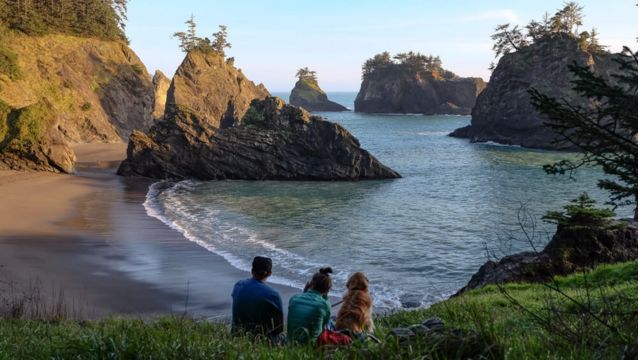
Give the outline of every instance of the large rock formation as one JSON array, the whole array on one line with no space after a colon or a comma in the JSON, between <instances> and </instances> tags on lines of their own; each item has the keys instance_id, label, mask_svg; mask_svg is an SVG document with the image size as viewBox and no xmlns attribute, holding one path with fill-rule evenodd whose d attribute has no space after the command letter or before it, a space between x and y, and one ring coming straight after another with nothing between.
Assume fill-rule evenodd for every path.
<instances>
[{"instance_id":1,"label":"large rock formation","mask_svg":"<svg viewBox=\"0 0 640 360\"><path fill-rule=\"evenodd\" d=\"M230 60L225 61L223 57L213 53L206 53L198 51L189 52L175 73L168 92L165 115L171 117L181 109L197 115L199 122L205 126L216 128L226 128L234 125L243 117L253 99L262 99L270 95L266 88L261 84L256 86L252 81L248 80L240 70L234 67Z\"/></svg>"},{"instance_id":2,"label":"large rock formation","mask_svg":"<svg viewBox=\"0 0 640 360\"><path fill-rule=\"evenodd\" d=\"M592 268L599 264L631 261L637 259L638 230L636 222L627 222L623 221L604 227L572 226L558 226L558 230L549 243L541 252L530 251L507 256L498 261L487 261L471 279L467 285L459 291L456 295L468 290L479 288L489 284L498 284L510 282L538 282L549 281L554 275L566 275L585 268Z\"/></svg>"},{"instance_id":3,"label":"large rock formation","mask_svg":"<svg viewBox=\"0 0 640 360\"><path fill-rule=\"evenodd\" d=\"M182 109L175 111L171 119L157 124L148 135L137 131L132 135L127 153L128 157L120 166L118 174L128 176L138 175L162 179L175 179L194 178L206 180L218 179L281 180L350 180L396 178L401 176L383 165L365 150L361 149L358 140L341 126L311 115L303 109L288 105L280 98L270 97L263 100L256 99L238 125L221 129L215 127L195 113Z\"/></svg>"},{"instance_id":4,"label":"large rock formation","mask_svg":"<svg viewBox=\"0 0 640 360\"><path fill-rule=\"evenodd\" d=\"M166 77L164 73L157 69L153 77L152 81L154 88L154 100L153 115L154 119L161 119L164 117L164 113L166 104L167 95L171 82L171 80Z\"/></svg>"},{"instance_id":5,"label":"large rock formation","mask_svg":"<svg viewBox=\"0 0 640 360\"><path fill-rule=\"evenodd\" d=\"M98 142L103 143L123 142L134 129L146 130L152 125L153 87L145 67L133 51L123 42L102 40L64 35L28 36L17 33L0 32L0 56L8 61L0 67L0 168L62 172L72 172L75 158L69 144Z\"/></svg>"},{"instance_id":6,"label":"large rock formation","mask_svg":"<svg viewBox=\"0 0 640 360\"><path fill-rule=\"evenodd\" d=\"M348 111L347 108L339 104L329 100L326 94L319 86L316 79L311 78L300 78L296 83L290 94L289 101L291 105L302 107L309 111Z\"/></svg>"},{"instance_id":7,"label":"large rock formation","mask_svg":"<svg viewBox=\"0 0 640 360\"><path fill-rule=\"evenodd\" d=\"M459 78L455 75L447 79L443 78L432 72L423 71L419 72L406 71L401 68L390 71L378 71L364 76L360 90L355 101L355 111L369 113L413 113L430 115L437 114L458 114L462 115L469 114L476 100L477 95L485 88L485 82L480 78Z\"/></svg>"},{"instance_id":8,"label":"large rock formation","mask_svg":"<svg viewBox=\"0 0 640 360\"><path fill-rule=\"evenodd\" d=\"M544 119L531 104L528 90L533 87L549 95L557 98L564 97L576 104L583 102L571 89L571 75L567 67L574 62L584 66L589 66L598 73L605 74L616 67L612 61L613 55L605 52L580 50L578 40L566 35L560 35L540 40L513 53L504 55L499 61L486 88L478 97L472 112L471 125L456 130L450 136L468 138L473 142L481 142L492 141L505 144L520 145L526 147L548 149L572 149L568 143L553 143L557 136L552 130L544 125Z\"/></svg>"},{"instance_id":9,"label":"large rock formation","mask_svg":"<svg viewBox=\"0 0 640 360\"><path fill-rule=\"evenodd\" d=\"M398 174L381 164L360 146L358 140L341 126L311 115L303 109L286 105L280 98L269 97L265 88L250 81L228 60L213 52L196 51L189 52L176 72L170 87L164 119L156 123L148 133L134 132L130 139L126 160L122 162L117 174L128 176L142 176L161 179L175 179L194 178L206 180L219 179L247 179L256 180L269 179L292 180L346 180L396 178Z\"/></svg>"}]
</instances>

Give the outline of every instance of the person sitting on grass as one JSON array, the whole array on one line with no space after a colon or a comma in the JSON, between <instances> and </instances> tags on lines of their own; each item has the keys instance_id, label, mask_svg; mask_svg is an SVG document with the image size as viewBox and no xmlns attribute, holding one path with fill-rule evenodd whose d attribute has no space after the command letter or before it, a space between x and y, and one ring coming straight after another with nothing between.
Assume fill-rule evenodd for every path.
<instances>
[{"instance_id":1,"label":"person sitting on grass","mask_svg":"<svg viewBox=\"0 0 640 360\"><path fill-rule=\"evenodd\" d=\"M272 275L272 259L265 257L257 256L253 259L252 266L252 278L239 281L235 284L232 294L233 301L232 310L232 333L237 334L246 332L257 335L263 335L268 337L271 341L276 341L280 338L284 328L283 323L283 307L281 298L277 291L265 283L266 279Z\"/></svg>"},{"instance_id":2,"label":"person sitting on grass","mask_svg":"<svg viewBox=\"0 0 640 360\"><path fill-rule=\"evenodd\" d=\"M287 336L289 342L302 344L315 342L318 337L329 323L331 315L331 306L328 300L328 294L332 284L332 280L329 274L333 272L329 266L321 269L313 275L312 280L306 285L303 293L295 295L290 298L289 302L287 324Z\"/></svg>"}]
</instances>

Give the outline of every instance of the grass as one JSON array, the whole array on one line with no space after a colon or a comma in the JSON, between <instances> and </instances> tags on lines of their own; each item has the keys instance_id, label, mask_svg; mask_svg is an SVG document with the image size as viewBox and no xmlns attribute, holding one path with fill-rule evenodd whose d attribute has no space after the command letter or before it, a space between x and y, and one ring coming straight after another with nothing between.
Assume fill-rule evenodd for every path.
<instances>
[{"instance_id":1,"label":"grass","mask_svg":"<svg viewBox=\"0 0 640 360\"><path fill-rule=\"evenodd\" d=\"M349 359L364 358L439 358L477 355L477 350L490 345L495 351L488 356L511 359L621 357L623 346L614 342L595 345L587 342L569 342L561 335L548 330L526 312L505 297L503 290L535 314L544 314L552 303L566 321L575 327L584 327L603 340L612 334L582 317L576 318L571 311L573 303L542 284L509 284L501 288L490 286L436 304L428 309L398 312L377 317L376 335L383 340L381 344L370 342L354 344L350 347L323 351L309 346L289 346L272 347L267 342L247 337L231 337L227 325L195 320L187 317L171 316L152 321L113 318L99 321L76 321L68 320L36 321L25 319L8 319L0 321L0 359L197 359L225 358L230 359L300 359L323 358ZM592 296L600 300L617 296L624 301L606 303L598 301L591 302L591 309L601 315L611 309L631 315L615 323L630 347L637 345L637 261L613 265L602 265L589 273L556 278L559 289L574 298L583 299L587 288L603 296ZM387 335L390 329L418 323L431 316L438 316L445 321L447 328L463 330L461 340L449 335L444 341L429 341L421 339L403 343Z\"/></svg>"},{"instance_id":2,"label":"grass","mask_svg":"<svg viewBox=\"0 0 640 360\"><path fill-rule=\"evenodd\" d=\"M13 109L0 100L0 152L9 148L20 151L28 151L29 148L40 141L42 134L50 116L47 108L40 102L22 109Z\"/></svg>"}]
</instances>

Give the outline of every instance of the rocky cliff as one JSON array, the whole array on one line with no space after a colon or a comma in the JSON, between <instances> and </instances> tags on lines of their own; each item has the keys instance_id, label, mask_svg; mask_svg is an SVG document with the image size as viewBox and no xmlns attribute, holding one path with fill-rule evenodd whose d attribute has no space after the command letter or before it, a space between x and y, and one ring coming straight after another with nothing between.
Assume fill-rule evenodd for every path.
<instances>
[{"instance_id":1,"label":"rocky cliff","mask_svg":"<svg viewBox=\"0 0 640 360\"><path fill-rule=\"evenodd\" d=\"M469 114L476 100L477 95L485 88L485 82L479 78L462 78L442 79L426 71L414 73L403 71L381 71L364 76L360 90L355 101L355 111L369 113L415 113L431 115L436 114Z\"/></svg>"},{"instance_id":2,"label":"rocky cliff","mask_svg":"<svg viewBox=\"0 0 640 360\"><path fill-rule=\"evenodd\" d=\"M174 76L168 91L165 115L171 117L182 109L197 115L198 121L204 126L216 128L226 128L238 123L249 107L252 100L258 98L262 99L270 95L266 88L262 84L256 85L245 77L243 73L222 57L213 53L207 54L196 50L188 53L176 72Z\"/></svg>"},{"instance_id":3,"label":"rocky cliff","mask_svg":"<svg viewBox=\"0 0 640 360\"><path fill-rule=\"evenodd\" d=\"M507 256L498 261L487 261L470 280L457 294L491 284L498 284L510 282L542 282L551 280L552 276L569 274L587 268L592 268L600 264L623 262L636 260L638 255L637 249L638 235L637 222L623 222L614 223L613 226L597 228L585 226L559 226L556 233L544 249L539 252L530 251Z\"/></svg>"},{"instance_id":4,"label":"rocky cliff","mask_svg":"<svg viewBox=\"0 0 640 360\"><path fill-rule=\"evenodd\" d=\"M63 35L28 36L3 30L0 34L0 54L3 59L0 69L0 168L62 172L72 172L75 158L69 144L99 142L104 143L123 142L134 129L146 130L152 125L153 88L150 77L141 61L125 43L118 41L109 41Z\"/></svg>"},{"instance_id":5,"label":"rocky cliff","mask_svg":"<svg viewBox=\"0 0 640 360\"><path fill-rule=\"evenodd\" d=\"M604 52L591 52L580 49L577 39L564 35L560 35L540 40L515 52L503 56L494 70L486 88L478 97L472 112L471 125L456 130L450 136L468 138L473 142L491 141L534 148L551 149L571 149L570 145L565 143L554 143L557 134L543 124L544 119L531 104L528 89L533 87L553 97L565 97L577 104L584 100L578 98L571 90L571 75L567 67L575 61L581 66L589 66L598 73L605 74L616 68L612 60L614 55Z\"/></svg>"},{"instance_id":6,"label":"rocky cliff","mask_svg":"<svg viewBox=\"0 0 640 360\"><path fill-rule=\"evenodd\" d=\"M138 175L162 179L175 179L194 178L206 180L221 179L274 180L352 180L394 178L401 177L397 173L383 165L365 150L361 149L358 140L341 126L311 115L303 109L288 105L280 98L270 97L263 100L255 99L238 125L221 129L210 126L203 126L198 114L184 110L175 111L170 121L163 121L157 124L148 135L136 131L131 138L126 159L119 168L118 174L128 176Z\"/></svg>"},{"instance_id":7,"label":"rocky cliff","mask_svg":"<svg viewBox=\"0 0 640 360\"><path fill-rule=\"evenodd\" d=\"M348 111L347 108L339 104L329 100L326 94L319 86L315 79L299 79L292 90L289 99L289 103L295 106L302 107L309 111Z\"/></svg>"},{"instance_id":8,"label":"rocky cliff","mask_svg":"<svg viewBox=\"0 0 640 360\"><path fill-rule=\"evenodd\" d=\"M154 89L154 96L153 115L154 119L161 119L164 117L164 113L166 104L167 95L171 82L171 80L166 77L164 73L157 69L153 77L152 82Z\"/></svg>"}]
</instances>

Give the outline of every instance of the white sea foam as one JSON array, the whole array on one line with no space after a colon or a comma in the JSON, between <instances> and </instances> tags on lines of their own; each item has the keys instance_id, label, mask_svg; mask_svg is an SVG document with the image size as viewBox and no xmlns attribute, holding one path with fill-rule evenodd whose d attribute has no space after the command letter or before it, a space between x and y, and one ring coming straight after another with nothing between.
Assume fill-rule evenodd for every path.
<instances>
[{"instance_id":1,"label":"white sea foam","mask_svg":"<svg viewBox=\"0 0 640 360\"><path fill-rule=\"evenodd\" d=\"M217 216L220 210L207 207L194 208L194 204L189 203L187 193L193 189L194 183L190 181L183 181L178 183L160 182L151 185L143 205L148 215L157 219L180 233L187 239L197 244L205 249L222 257L234 267L244 271L250 271L250 260L253 255L242 255L260 253L273 258L274 263L285 276L272 276L269 280L275 283L302 289L306 280L319 268L326 265L279 247L261 238L257 233L237 225L221 222ZM376 308L389 309L402 307L400 299L403 294L400 290L388 288L379 284L372 284L371 291ZM351 271L344 269L333 274L334 283L339 284L345 283ZM336 286L330 295L338 297L342 296L342 286Z\"/></svg>"},{"instance_id":2,"label":"white sea foam","mask_svg":"<svg viewBox=\"0 0 640 360\"><path fill-rule=\"evenodd\" d=\"M487 145L491 146L502 147L523 148L522 147L521 145L515 145L498 143L493 141L488 141L484 142L478 142L477 144Z\"/></svg>"}]
</instances>

